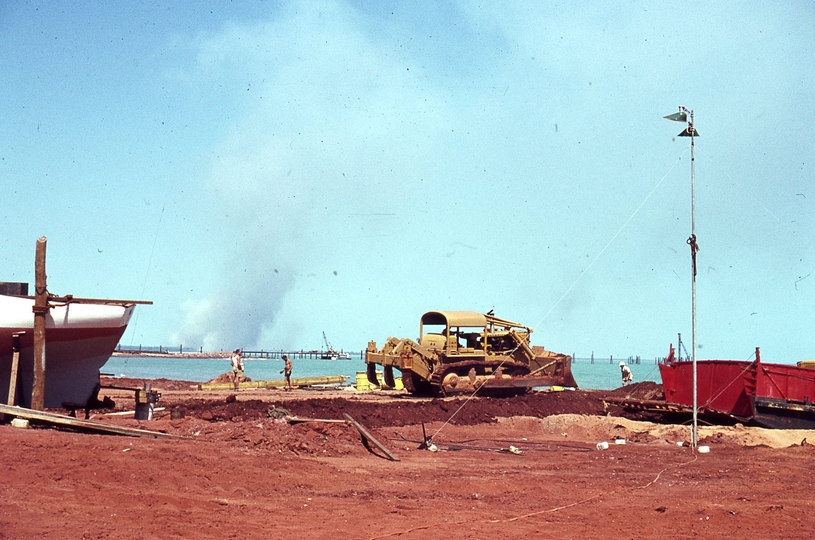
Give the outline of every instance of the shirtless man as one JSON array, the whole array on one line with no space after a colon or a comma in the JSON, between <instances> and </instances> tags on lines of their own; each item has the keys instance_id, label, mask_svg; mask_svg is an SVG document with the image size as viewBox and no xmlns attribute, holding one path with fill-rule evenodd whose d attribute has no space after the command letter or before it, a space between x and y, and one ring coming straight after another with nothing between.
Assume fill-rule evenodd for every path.
<instances>
[{"instance_id":1,"label":"shirtless man","mask_svg":"<svg viewBox=\"0 0 815 540\"><path fill-rule=\"evenodd\" d=\"M292 388L291 381L292 363L290 359L289 359L287 355L283 355L283 359L285 362L284 370L283 368L279 373L284 373L285 379L285 390L291 390Z\"/></svg>"},{"instance_id":2,"label":"shirtless man","mask_svg":"<svg viewBox=\"0 0 815 540\"><path fill-rule=\"evenodd\" d=\"M231 357L232 375L233 382L235 391L237 391L239 387L239 382L243 379L244 373L244 365L242 360L241 349L236 349Z\"/></svg>"}]
</instances>

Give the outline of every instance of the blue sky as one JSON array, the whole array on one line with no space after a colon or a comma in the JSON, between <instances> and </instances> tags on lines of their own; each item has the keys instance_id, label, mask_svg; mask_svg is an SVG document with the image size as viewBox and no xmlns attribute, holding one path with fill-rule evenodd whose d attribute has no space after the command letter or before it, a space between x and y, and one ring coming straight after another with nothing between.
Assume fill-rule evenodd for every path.
<instances>
[{"instance_id":1,"label":"blue sky","mask_svg":"<svg viewBox=\"0 0 815 540\"><path fill-rule=\"evenodd\" d=\"M138 311L121 343L219 348L319 348L324 330L335 348L358 350L392 336L417 338L420 314L433 308L487 311L534 327L533 344L577 355L663 356L679 332L690 345L690 140L676 137L684 125L662 119L684 105L696 111L696 230L699 242L698 357L749 358L758 345L765 360L786 362L815 357L815 245L815 105L815 9L807 2L782 2L759 6L735 2L651 2L621 7L615 2L231 2L170 3L166 2L17 2L0 4L0 145L2 280L33 282L35 239L47 236L49 289L57 294L153 300Z\"/></svg>"}]
</instances>

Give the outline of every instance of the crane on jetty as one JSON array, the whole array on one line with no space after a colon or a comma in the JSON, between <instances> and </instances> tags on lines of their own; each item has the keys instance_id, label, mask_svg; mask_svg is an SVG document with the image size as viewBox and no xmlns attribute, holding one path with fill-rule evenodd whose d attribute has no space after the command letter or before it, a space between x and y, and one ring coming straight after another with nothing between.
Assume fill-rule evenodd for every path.
<instances>
[{"instance_id":1,"label":"crane on jetty","mask_svg":"<svg viewBox=\"0 0 815 540\"><path fill-rule=\"evenodd\" d=\"M339 359L350 359L350 355L347 353L339 352L333 349L333 348L327 339L325 332L322 332L323 339L326 349L325 351L321 353L321 358L324 359L336 360Z\"/></svg>"}]
</instances>

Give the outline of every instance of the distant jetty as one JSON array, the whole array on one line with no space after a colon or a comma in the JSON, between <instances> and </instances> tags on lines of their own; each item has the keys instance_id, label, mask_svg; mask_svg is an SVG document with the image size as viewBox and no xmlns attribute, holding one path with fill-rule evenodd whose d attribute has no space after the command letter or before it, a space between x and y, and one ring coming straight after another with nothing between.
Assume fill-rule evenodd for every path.
<instances>
[{"instance_id":1,"label":"distant jetty","mask_svg":"<svg viewBox=\"0 0 815 540\"><path fill-rule=\"evenodd\" d=\"M211 352L186 350L182 347L175 349L160 347L145 347L131 348L119 346L113 353L114 357L134 356L148 358L189 358L193 359L202 358L230 358L232 351L219 351ZM325 351L318 350L276 351L269 351L265 350L253 351L243 349L242 354L243 360L262 359L281 359L283 355L287 355L294 359L310 358L315 359L324 359ZM350 356L362 358L365 352L350 353Z\"/></svg>"},{"instance_id":2,"label":"distant jetty","mask_svg":"<svg viewBox=\"0 0 815 540\"><path fill-rule=\"evenodd\" d=\"M147 357L168 358L229 358L231 353L226 351L210 352L192 352L184 351L182 352L166 350L161 351L130 349L125 349L117 349L113 352L112 356L116 357L131 356Z\"/></svg>"}]
</instances>

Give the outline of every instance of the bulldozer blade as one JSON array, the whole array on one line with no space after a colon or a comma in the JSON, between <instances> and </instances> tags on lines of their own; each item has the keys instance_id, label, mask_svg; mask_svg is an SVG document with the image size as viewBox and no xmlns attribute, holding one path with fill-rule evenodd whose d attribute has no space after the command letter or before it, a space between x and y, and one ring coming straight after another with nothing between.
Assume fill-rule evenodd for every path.
<instances>
[{"instance_id":1,"label":"bulldozer blade","mask_svg":"<svg viewBox=\"0 0 815 540\"><path fill-rule=\"evenodd\" d=\"M383 381L386 386L390 388L395 388L396 385L393 373L393 367L389 365L384 366Z\"/></svg>"},{"instance_id":2,"label":"bulldozer blade","mask_svg":"<svg viewBox=\"0 0 815 540\"><path fill-rule=\"evenodd\" d=\"M367 364L366 373L367 379L371 386L379 387L380 384L377 378L376 368L376 364L369 363Z\"/></svg>"}]
</instances>

